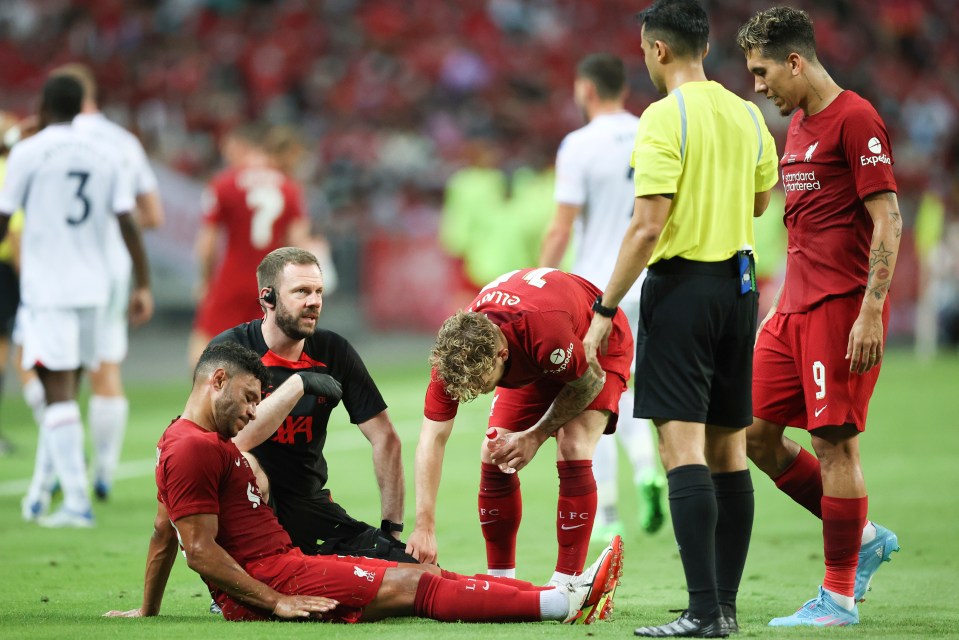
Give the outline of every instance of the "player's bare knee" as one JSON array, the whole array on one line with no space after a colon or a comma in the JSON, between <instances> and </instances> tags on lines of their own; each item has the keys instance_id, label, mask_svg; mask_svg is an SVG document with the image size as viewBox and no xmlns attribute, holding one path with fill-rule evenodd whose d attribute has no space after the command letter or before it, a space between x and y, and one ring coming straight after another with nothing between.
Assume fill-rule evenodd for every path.
<instances>
[{"instance_id":1,"label":"player's bare knee","mask_svg":"<svg viewBox=\"0 0 959 640\"><path fill-rule=\"evenodd\" d=\"M393 616L412 615L416 592L425 569L414 565L402 565L400 566L387 568L384 573L382 582L373 601L364 608L364 620L370 620Z\"/></svg>"}]
</instances>

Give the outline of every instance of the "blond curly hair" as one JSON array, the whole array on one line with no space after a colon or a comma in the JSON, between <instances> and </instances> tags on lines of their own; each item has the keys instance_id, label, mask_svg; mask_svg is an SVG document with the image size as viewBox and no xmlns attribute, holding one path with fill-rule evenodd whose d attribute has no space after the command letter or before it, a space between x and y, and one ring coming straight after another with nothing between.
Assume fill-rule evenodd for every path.
<instances>
[{"instance_id":1,"label":"blond curly hair","mask_svg":"<svg viewBox=\"0 0 959 640\"><path fill-rule=\"evenodd\" d=\"M469 402L485 391L485 378L494 369L497 350L497 334L495 325L482 313L460 311L453 316L447 319L440 330L430 355L430 363L446 386L447 393L460 403Z\"/></svg>"}]
</instances>

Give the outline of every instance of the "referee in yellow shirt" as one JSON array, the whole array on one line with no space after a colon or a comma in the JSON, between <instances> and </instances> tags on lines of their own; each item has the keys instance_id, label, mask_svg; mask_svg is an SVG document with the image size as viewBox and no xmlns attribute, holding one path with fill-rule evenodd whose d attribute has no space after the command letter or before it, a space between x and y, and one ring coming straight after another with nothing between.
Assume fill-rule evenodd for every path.
<instances>
[{"instance_id":1,"label":"referee in yellow shirt","mask_svg":"<svg viewBox=\"0 0 959 640\"><path fill-rule=\"evenodd\" d=\"M633 215L606 290L595 303L592 324L584 344L590 357L605 346L615 308L647 264L637 335L635 417L651 418L659 431L661 455L667 472L671 516L689 591L689 608L672 623L637 629L635 635L653 637L722 637L736 631L736 596L747 554L753 519L753 490L748 470L744 428L752 422L751 389L753 341L758 317L752 254L754 217L764 212L779 171L775 144L757 107L706 78L702 62L708 50L708 18L695 0L659 0L640 14L645 61L653 85L667 96L651 105L641 116L633 157L636 197Z\"/></svg>"}]
</instances>

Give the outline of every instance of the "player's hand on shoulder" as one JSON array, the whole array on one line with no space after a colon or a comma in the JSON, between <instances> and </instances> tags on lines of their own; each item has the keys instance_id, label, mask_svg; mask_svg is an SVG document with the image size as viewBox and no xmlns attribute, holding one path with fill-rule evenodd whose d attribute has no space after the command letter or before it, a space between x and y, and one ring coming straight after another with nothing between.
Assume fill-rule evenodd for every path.
<instances>
[{"instance_id":1,"label":"player's hand on shoulder","mask_svg":"<svg viewBox=\"0 0 959 640\"><path fill-rule=\"evenodd\" d=\"M306 618L316 614L326 613L334 609L339 603L335 600L318 596L296 595L284 595L278 601L272 613L280 618L287 619Z\"/></svg>"},{"instance_id":2,"label":"player's hand on shoulder","mask_svg":"<svg viewBox=\"0 0 959 640\"><path fill-rule=\"evenodd\" d=\"M297 372L303 381L304 395L321 396L326 397L329 401L334 403L338 401L342 398L342 386L336 379L327 374L312 372Z\"/></svg>"},{"instance_id":3,"label":"player's hand on shoulder","mask_svg":"<svg viewBox=\"0 0 959 640\"><path fill-rule=\"evenodd\" d=\"M103 617L113 617L132 618L147 617L140 608L125 611L113 610L103 613Z\"/></svg>"},{"instance_id":4,"label":"player's hand on shoulder","mask_svg":"<svg viewBox=\"0 0 959 640\"><path fill-rule=\"evenodd\" d=\"M415 528L408 538L405 552L418 560L419 562L427 564L436 564L437 560L437 543L434 531L419 528Z\"/></svg>"},{"instance_id":5,"label":"player's hand on shoulder","mask_svg":"<svg viewBox=\"0 0 959 640\"><path fill-rule=\"evenodd\" d=\"M129 320L132 326L139 326L144 324L152 318L154 311L154 300L150 288L135 288L131 294L129 302Z\"/></svg>"}]
</instances>

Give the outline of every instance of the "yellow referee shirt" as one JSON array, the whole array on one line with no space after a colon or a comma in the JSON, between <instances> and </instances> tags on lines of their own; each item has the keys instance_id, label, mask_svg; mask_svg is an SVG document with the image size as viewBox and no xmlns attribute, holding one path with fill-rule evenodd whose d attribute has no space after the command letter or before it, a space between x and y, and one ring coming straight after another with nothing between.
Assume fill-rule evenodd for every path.
<instances>
[{"instance_id":1,"label":"yellow referee shirt","mask_svg":"<svg viewBox=\"0 0 959 640\"><path fill-rule=\"evenodd\" d=\"M758 108L727 90L715 81L684 83L664 98L650 105L641 116L632 159L636 197L674 194L669 216L649 263L676 257L702 262L717 262L730 258L740 249L753 246L754 194L771 189L778 181L778 157L773 139Z\"/></svg>"}]
</instances>

